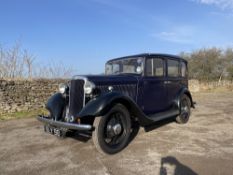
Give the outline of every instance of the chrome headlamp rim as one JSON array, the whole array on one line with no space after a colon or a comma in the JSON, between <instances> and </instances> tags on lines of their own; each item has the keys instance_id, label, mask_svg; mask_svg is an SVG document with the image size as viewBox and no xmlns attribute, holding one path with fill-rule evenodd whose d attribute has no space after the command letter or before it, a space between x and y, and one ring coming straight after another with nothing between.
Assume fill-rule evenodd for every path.
<instances>
[{"instance_id":1,"label":"chrome headlamp rim","mask_svg":"<svg viewBox=\"0 0 233 175\"><path fill-rule=\"evenodd\" d=\"M67 84L63 83L59 84L59 87L58 88L60 93L63 94L65 93L68 86Z\"/></svg>"},{"instance_id":2,"label":"chrome headlamp rim","mask_svg":"<svg viewBox=\"0 0 233 175\"><path fill-rule=\"evenodd\" d=\"M88 95L90 95L92 93L96 86L95 85L92 81L88 80L88 78L83 76L76 76L78 75L72 77L74 78L71 79L75 80L79 79L84 80L84 93Z\"/></svg>"},{"instance_id":3,"label":"chrome headlamp rim","mask_svg":"<svg viewBox=\"0 0 233 175\"><path fill-rule=\"evenodd\" d=\"M87 80L84 86L84 90L85 94L89 94L88 95L92 93L95 88L95 84L92 82L88 80L88 82Z\"/></svg>"}]
</instances>

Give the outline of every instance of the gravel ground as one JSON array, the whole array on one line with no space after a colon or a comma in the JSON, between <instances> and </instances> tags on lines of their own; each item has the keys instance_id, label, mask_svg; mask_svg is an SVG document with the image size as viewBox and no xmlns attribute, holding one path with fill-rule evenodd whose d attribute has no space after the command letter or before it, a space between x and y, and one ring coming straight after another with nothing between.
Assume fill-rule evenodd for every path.
<instances>
[{"instance_id":1,"label":"gravel ground","mask_svg":"<svg viewBox=\"0 0 233 175\"><path fill-rule=\"evenodd\" d=\"M84 139L81 137L70 137L63 139L44 133L42 125L35 119L23 119L6 121L0 122L0 174L24 175L29 174L37 175L38 174L89 174L106 175L110 174L133 175L141 174L154 175L178 174L191 175L197 174L212 175L218 174L223 175L227 174L231 175L233 171L233 92L226 93L202 93L194 94L194 98L197 103L196 109L192 110L192 115L189 123L185 125L179 125L174 122L165 125L148 132L141 129L135 139L130 143L128 147L118 154L110 156L105 156L98 153L93 146L92 140Z\"/></svg>"}]
</instances>

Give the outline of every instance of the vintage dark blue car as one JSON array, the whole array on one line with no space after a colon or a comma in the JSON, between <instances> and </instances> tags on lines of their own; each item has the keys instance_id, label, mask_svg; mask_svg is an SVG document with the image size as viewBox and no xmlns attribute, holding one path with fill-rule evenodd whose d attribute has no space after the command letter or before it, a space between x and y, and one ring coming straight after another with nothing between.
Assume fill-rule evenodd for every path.
<instances>
[{"instance_id":1,"label":"vintage dark blue car","mask_svg":"<svg viewBox=\"0 0 233 175\"><path fill-rule=\"evenodd\" d=\"M51 114L48 116L39 116L38 120L44 123L45 130L56 135L62 135L68 131L83 132L92 132L93 141L98 151L109 154L113 154L122 150L129 142L131 133L135 126L147 127L152 125L159 121L167 119L174 119L179 123L184 123L188 122L191 113L191 109L194 105L191 94L188 88L188 80L187 61L177 56L162 54L142 54L119 58L111 60L106 63L105 75L101 75L75 76L68 82L59 86L59 92L52 96L48 101L46 107Z\"/></svg>"}]
</instances>

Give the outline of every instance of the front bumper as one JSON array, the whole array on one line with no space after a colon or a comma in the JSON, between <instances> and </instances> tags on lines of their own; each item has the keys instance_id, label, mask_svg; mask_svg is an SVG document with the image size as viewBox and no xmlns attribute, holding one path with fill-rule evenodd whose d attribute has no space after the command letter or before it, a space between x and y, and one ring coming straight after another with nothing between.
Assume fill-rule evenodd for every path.
<instances>
[{"instance_id":1,"label":"front bumper","mask_svg":"<svg viewBox=\"0 0 233 175\"><path fill-rule=\"evenodd\" d=\"M91 125L81 124L71 123L56 121L45 116L38 116L37 119L41 122L45 124L53 126L59 128L63 128L72 130L83 131L89 131L93 130L93 126Z\"/></svg>"}]
</instances>

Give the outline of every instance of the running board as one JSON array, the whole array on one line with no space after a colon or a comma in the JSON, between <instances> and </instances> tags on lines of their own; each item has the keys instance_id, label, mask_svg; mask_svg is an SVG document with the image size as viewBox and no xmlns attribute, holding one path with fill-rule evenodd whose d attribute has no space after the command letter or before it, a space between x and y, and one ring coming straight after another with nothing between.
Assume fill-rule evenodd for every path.
<instances>
[{"instance_id":1,"label":"running board","mask_svg":"<svg viewBox=\"0 0 233 175\"><path fill-rule=\"evenodd\" d=\"M179 114L179 110L177 109L170 109L170 110L163 112L158 113L148 116L148 118L154 122L160 121L165 119L173 117Z\"/></svg>"}]
</instances>

